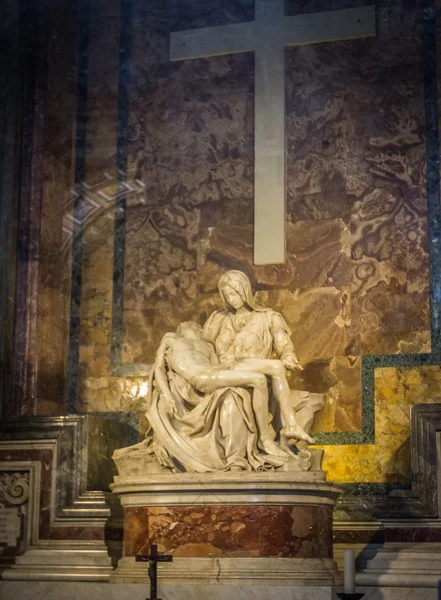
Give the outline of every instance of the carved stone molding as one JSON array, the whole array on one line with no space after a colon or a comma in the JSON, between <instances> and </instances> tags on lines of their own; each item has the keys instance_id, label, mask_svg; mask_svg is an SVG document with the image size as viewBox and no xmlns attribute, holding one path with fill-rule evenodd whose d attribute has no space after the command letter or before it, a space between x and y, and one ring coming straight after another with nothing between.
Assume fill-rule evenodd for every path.
<instances>
[{"instance_id":1,"label":"carved stone molding","mask_svg":"<svg viewBox=\"0 0 441 600\"><path fill-rule=\"evenodd\" d=\"M56 417L34 417L4 420L0 425L0 460L7 461L9 456L16 460L39 460L45 467L41 483L42 509L51 513L51 526L67 526L102 527L110 513L106 498L108 487L115 472L110 458L114 448L121 444L121 440L128 437L127 427L118 422L93 415L73 415Z\"/></svg>"},{"instance_id":2,"label":"carved stone molding","mask_svg":"<svg viewBox=\"0 0 441 600\"><path fill-rule=\"evenodd\" d=\"M25 470L18 471L12 470L2 470L0 465L0 549L5 546L11 548L16 548L22 531L22 518L23 514L21 508L29 500L29 486L30 472Z\"/></svg>"},{"instance_id":3,"label":"carved stone molding","mask_svg":"<svg viewBox=\"0 0 441 600\"><path fill-rule=\"evenodd\" d=\"M22 552L33 543L38 540L39 528L41 465L40 461L12 460L0 461L0 567L9 567L14 561L14 557ZM1 441L0 443L0 455L1 453Z\"/></svg>"},{"instance_id":4,"label":"carved stone molding","mask_svg":"<svg viewBox=\"0 0 441 600\"><path fill-rule=\"evenodd\" d=\"M111 458L113 450L123 442L131 442L129 428L117 421L94 415L73 415L60 417L34 417L4 420L0 425L0 502L17 511L25 501L26 511L19 515L21 522L19 543L15 545L15 563L1 573L2 579L29 580L70 580L107 581L111 572L111 561L105 543L105 530L110 514L108 485L113 478L114 470ZM10 542L19 529L6 530L6 518L4 536Z\"/></svg>"},{"instance_id":5,"label":"carved stone molding","mask_svg":"<svg viewBox=\"0 0 441 600\"><path fill-rule=\"evenodd\" d=\"M60 417L37 417L6 419L0 425L0 470L4 487L9 483L8 496L19 498L19 487L25 483L19 477L11 478L14 473L29 472L29 500L24 535L24 548L34 547L44 542L52 543L56 540L72 540L88 543L103 543L105 534L104 528L110 515L108 499L111 495L108 486L114 475L114 468L111 459L112 452L122 441L131 439L129 427L116 421L93 415L72 415Z\"/></svg>"},{"instance_id":6,"label":"carved stone molding","mask_svg":"<svg viewBox=\"0 0 441 600\"><path fill-rule=\"evenodd\" d=\"M0 471L0 504L17 506L25 503L29 497L29 472L27 471L20 472Z\"/></svg>"}]
</instances>

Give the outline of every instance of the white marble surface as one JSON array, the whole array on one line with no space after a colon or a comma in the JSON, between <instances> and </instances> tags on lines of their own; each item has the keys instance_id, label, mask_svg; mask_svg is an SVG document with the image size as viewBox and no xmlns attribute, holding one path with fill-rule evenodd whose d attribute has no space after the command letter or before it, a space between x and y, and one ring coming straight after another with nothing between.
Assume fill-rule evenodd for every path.
<instances>
[{"instance_id":1,"label":"white marble surface","mask_svg":"<svg viewBox=\"0 0 441 600\"><path fill-rule=\"evenodd\" d=\"M144 585L137 584L125 585L111 585L104 583L64 582L24 582L0 581L0 600L100 600L104 598L108 600L144 600L149 594L149 589ZM216 588L212 586L164 586L159 589L162 600L227 600L293 600L338 600L334 589L325 586L321 587L299 587L263 586L259 587L225 586ZM366 593L363 600L437 600L437 589L385 587L362 587L355 591Z\"/></svg>"},{"instance_id":2,"label":"white marble surface","mask_svg":"<svg viewBox=\"0 0 441 600\"><path fill-rule=\"evenodd\" d=\"M158 581L164 585L185 586L189 584L200 586L209 586L211 590L232 586L261 587L282 586L288 587L299 586L311 587L336 585L342 584L342 578L333 559L273 558L237 557L233 558L219 557L203 558L175 557L172 563L160 563L158 567ZM115 584L148 583L146 563L136 563L135 557L124 557L119 560L118 567L111 576L110 582Z\"/></svg>"},{"instance_id":3,"label":"white marble surface","mask_svg":"<svg viewBox=\"0 0 441 600\"><path fill-rule=\"evenodd\" d=\"M95 583L85 583L67 582L63 583L39 582L0 582L0 600L66 600L97 600L105 598L107 600L144 600L149 593L148 586L137 584L123 585L114 585ZM319 587L268 587L222 586L218 587L210 586L159 586L158 592L162 600L223 600L266 600L270 599L275 600L332 600L332 588L327 586Z\"/></svg>"},{"instance_id":4,"label":"white marble surface","mask_svg":"<svg viewBox=\"0 0 441 600\"><path fill-rule=\"evenodd\" d=\"M366 568L356 575L356 584L362 586L403 587L436 588L441 578L441 543L385 543L375 554L366 561Z\"/></svg>"},{"instance_id":5,"label":"white marble surface","mask_svg":"<svg viewBox=\"0 0 441 600\"><path fill-rule=\"evenodd\" d=\"M170 473L148 474L141 476L117 475L111 487L113 492L119 494L122 506L156 506L226 504L244 504L323 505L334 506L343 488L336 484L324 481L325 475L323 471L294 472L272 471L241 473L237 472L197 474L191 473Z\"/></svg>"},{"instance_id":6,"label":"white marble surface","mask_svg":"<svg viewBox=\"0 0 441 600\"><path fill-rule=\"evenodd\" d=\"M365 593L363 600L437 600L437 589L431 588L401 587L356 587L357 592Z\"/></svg>"},{"instance_id":7,"label":"white marble surface","mask_svg":"<svg viewBox=\"0 0 441 600\"><path fill-rule=\"evenodd\" d=\"M159 593L163 600L208 600L230 600L234 598L236 600L266 600L270 599L279 600L332 600L332 588L324 586L322 587L303 587L261 586L250 587L240 586L223 586L219 587L207 586L159 586Z\"/></svg>"},{"instance_id":8,"label":"white marble surface","mask_svg":"<svg viewBox=\"0 0 441 600\"><path fill-rule=\"evenodd\" d=\"M16 557L15 564L1 572L2 580L25 581L93 581L108 582L112 571L111 559L104 544L82 548L67 548L54 543L54 547L36 547L28 549L24 554ZM75 546L75 542L71 542L71 546Z\"/></svg>"}]
</instances>

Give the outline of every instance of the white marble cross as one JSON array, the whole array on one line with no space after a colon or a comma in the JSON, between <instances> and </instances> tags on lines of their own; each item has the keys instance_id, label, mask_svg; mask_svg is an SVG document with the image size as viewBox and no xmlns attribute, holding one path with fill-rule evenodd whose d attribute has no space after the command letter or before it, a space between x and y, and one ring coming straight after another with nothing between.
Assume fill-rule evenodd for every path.
<instances>
[{"instance_id":1,"label":"white marble cross","mask_svg":"<svg viewBox=\"0 0 441 600\"><path fill-rule=\"evenodd\" d=\"M284 55L285 46L291 46L375 36L375 6L284 17L284 0L255 0L255 20L251 22L171 33L170 57L173 61L250 51L255 51L255 167L254 202L254 263L258 265L283 263L285 259L285 89Z\"/></svg>"}]
</instances>

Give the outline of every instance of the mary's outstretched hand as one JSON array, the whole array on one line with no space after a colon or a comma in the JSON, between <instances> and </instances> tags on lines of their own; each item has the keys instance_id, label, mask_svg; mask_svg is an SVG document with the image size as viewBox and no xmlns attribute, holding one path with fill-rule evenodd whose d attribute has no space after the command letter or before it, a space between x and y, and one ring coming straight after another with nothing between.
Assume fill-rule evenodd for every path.
<instances>
[{"instance_id":1,"label":"mary's outstretched hand","mask_svg":"<svg viewBox=\"0 0 441 600\"><path fill-rule=\"evenodd\" d=\"M300 364L298 360L295 356L290 355L283 358L281 360L286 369L291 370L303 370L303 368Z\"/></svg>"}]
</instances>

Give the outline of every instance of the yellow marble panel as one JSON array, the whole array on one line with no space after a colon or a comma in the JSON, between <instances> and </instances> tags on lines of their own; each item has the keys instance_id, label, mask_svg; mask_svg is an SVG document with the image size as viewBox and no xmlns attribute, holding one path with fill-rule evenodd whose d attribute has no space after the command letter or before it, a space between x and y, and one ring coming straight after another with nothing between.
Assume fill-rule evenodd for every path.
<instances>
[{"instance_id":1,"label":"yellow marble panel","mask_svg":"<svg viewBox=\"0 0 441 600\"><path fill-rule=\"evenodd\" d=\"M325 449L324 467L330 480L345 483L362 483L411 482L410 462L410 413L412 405L423 403L431 404L439 402L439 391L441 387L441 366L429 366L427 367L395 368L381 368L375 370L375 444L360 445L320 446Z\"/></svg>"}]
</instances>

